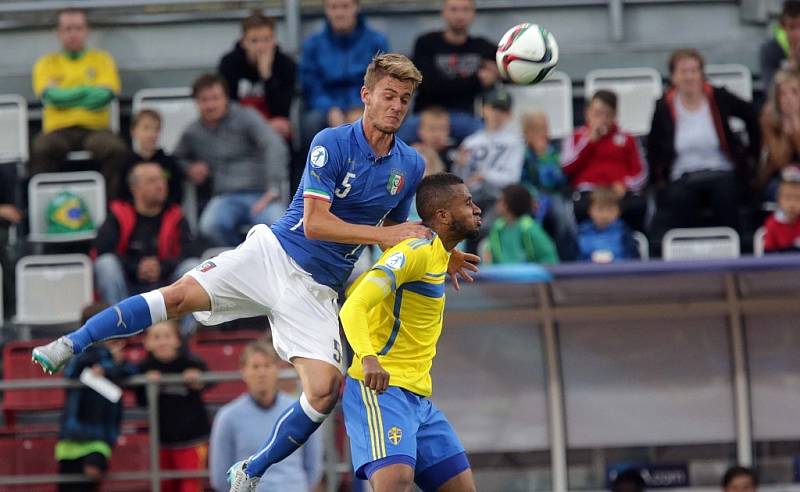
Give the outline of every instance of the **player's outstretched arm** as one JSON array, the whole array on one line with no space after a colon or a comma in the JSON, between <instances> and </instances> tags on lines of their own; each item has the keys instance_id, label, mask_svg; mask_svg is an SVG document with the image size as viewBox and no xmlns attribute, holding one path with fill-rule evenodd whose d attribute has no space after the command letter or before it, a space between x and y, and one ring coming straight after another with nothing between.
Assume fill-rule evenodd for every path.
<instances>
[{"instance_id":1,"label":"player's outstretched arm","mask_svg":"<svg viewBox=\"0 0 800 492\"><path fill-rule=\"evenodd\" d=\"M481 260L479 256L469 253L463 252L457 249L453 249L450 258L448 265L448 274L456 290L460 290L459 276L464 280L471 283L474 282L471 272L478 272L479 269L477 265Z\"/></svg>"},{"instance_id":2,"label":"player's outstretched arm","mask_svg":"<svg viewBox=\"0 0 800 492\"><path fill-rule=\"evenodd\" d=\"M383 246L391 246L409 238L431 237L431 231L419 223L408 222L401 224L385 227L372 226L348 223L339 218L330 211L331 203L325 200L310 198L304 198L304 206L303 229L307 239L328 241L349 244L379 244Z\"/></svg>"}]
</instances>

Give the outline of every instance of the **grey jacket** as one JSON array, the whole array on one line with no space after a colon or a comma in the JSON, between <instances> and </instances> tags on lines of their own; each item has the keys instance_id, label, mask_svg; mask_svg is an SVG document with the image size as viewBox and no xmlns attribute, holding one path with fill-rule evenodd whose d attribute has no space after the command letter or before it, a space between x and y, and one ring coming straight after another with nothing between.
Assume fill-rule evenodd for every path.
<instances>
[{"instance_id":1,"label":"grey jacket","mask_svg":"<svg viewBox=\"0 0 800 492\"><path fill-rule=\"evenodd\" d=\"M287 146L281 136L274 131L257 111L251 108L241 106L234 102L229 102L229 109L217 127L212 128L203 124L199 119L189 125L184 131L173 154L184 168L196 161L204 161L209 165L213 181L213 194L274 191L280 195L280 199L285 202L287 198L285 190L288 179L289 154Z\"/></svg>"}]
</instances>

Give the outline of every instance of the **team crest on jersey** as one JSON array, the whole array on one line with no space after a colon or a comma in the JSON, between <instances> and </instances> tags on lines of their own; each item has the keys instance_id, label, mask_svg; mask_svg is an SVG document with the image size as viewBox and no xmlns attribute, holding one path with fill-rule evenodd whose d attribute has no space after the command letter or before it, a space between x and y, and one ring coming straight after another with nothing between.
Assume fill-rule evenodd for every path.
<instances>
[{"instance_id":1,"label":"team crest on jersey","mask_svg":"<svg viewBox=\"0 0 800 492\"><path fill-rule=\"evenodd\" d=\"M389 176L386 188L390 195L395 195L401 191L404 185L405 180L403 171L395 169L392 170Z\"/></svg>"},{"instance_id":2,"label":"team crest on jersey","mask_svg":"<svg viewBox=\"0 0 800 492\"><path fill-rule=\"evenodd\" d=\"M215 263L211 261L207 261L196 267L196 270L202 273L208 272L210 270L216 267Z\"/></svg>"},{"instance_id":3,"label":"team crest on jersey","mask_svg":"<svg viewBox=\"0 0 800 492\"><path fill-rule=\"evenodd\" d=\"M393 445L397 446L400 442L402 438L403 434L401 429L395 426L391 428L387 431L387 436L389 440Z\"/></svg>"},{"instance_id":4,"label":"team crest on jersey","mask_svg":"<svg viewBox=\"0 0 800 492\"><path fill-rule=\"evenodd\" d=\"M316 168L321 168L325 166L327 162L328 158L328 154L327 150L324 146L318 145L311 150L309 159L312 166Z\"/></svg>"},{"instance_id":5,"label":"team crest on jersey","mask_svg":"<svg viewBox=\"0 0 800 492\"><path fill-rule=\"evenodd\" d=\"M401 252L397 252L388 257L385 262L386 267L394 271L400 270L403 266L405 262L405 255Z\"/></svg>"}]
</instances>

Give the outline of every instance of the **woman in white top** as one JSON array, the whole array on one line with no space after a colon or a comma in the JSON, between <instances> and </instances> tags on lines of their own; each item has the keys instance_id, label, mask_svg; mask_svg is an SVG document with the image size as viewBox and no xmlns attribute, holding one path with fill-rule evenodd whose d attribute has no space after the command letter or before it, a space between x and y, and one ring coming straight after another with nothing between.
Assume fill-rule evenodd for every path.
<instances>
[{"instance_id":1,"label":"woman in white top","mask_svg":"<svg viewBox=\"0 0 800 492\"><path fill-rule=\"evenodd\" d=\"M647 155L654 182L664 188L660 198L660 211L668 228L704 225L738 227L738 205L744 198L760 146L760 134L755 110L750 103L746 102L722 88L713 87L706 82L703 69L704 61L699 52L693 49L681 49L673 52L669 62L672 86L657 103L647 144ZM745 122L749 144L745 145L731 129L728 121L733 116ZM698 219L706 207L710 208L712 218L709 224L701 224Z\"/></svg>"}]
</instances>

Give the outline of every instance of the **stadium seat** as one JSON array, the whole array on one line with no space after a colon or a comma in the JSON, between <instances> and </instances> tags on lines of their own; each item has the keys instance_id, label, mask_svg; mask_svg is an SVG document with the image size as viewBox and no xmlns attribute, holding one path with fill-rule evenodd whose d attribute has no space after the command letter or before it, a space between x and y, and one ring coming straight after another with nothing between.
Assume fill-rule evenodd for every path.
<instances>
[{"instance_id":1,"label":"stadium seat","mask_svg":"<svg viewBox=\"0 0 800 492\"><path fill-rule=\"evenodd\" d=\"M662 81L660 73L654 68L635 68L605 69L592 70L588 73L585 80L586 99L588 99L599 89L613 90L618 95L618 121L621 128L635 135L643 135L649 132L656 101L662 96Z\"/></svg>"},{"instance_id":2,"label":"stadium seat","mask_svg":"<svg viewBox=\"0 0 800 492\"><path fill-rule=\"evenodd\" d=\"M753 243L753 255L757 257L764 257L764 241L766 232L765 227L762 226L757 229L754 234Z\"/></svg>"},{"instance_id":3,"label":"stadium seat","mask_svg":"<svg viewBox=\"0 0 800 492\"><path fill-rule=\"evenodd\" d=\"M20 95L0 95L0 162L27 162L29 157L28 128L27 101Z\"/></svg>"},{"instance_id":4,"label":"stadium seat","mask_svg":"<svg viewBox=\"0 0 800 492\"><path fill-rule=\"evenodd\" d=\"M23 257L16 265L16 322L23 324L61 324L78 322L81 318L81 309L93 301L93 280L92 263L88 256L79 254L65 254L63 255L35 255Z\"/></svg>"},{"instance_id":5,"label":"stadium seat","mask_svg":"<svg viewBox=\"0 0 800 492\"><path fill-rule=\"evenodd\" d=\"M647 237L641 232L637 231L633 231L632 235L637 247L638 252L641 260L644 261L649 261L649 243Z\"/></svg>"},{"instance_id":6,"label":"stadium seat","mask_svg":"<svg viewBox=\"0 0 800 492\"><path fill-rule=\"evenodd\" d=\"M572 134L573 126L572 82L568 75L563 72L556 71L552 73L543 81L538 84L526 86L520 85L508 85L504 87L511 93L513 100L513 120L519 122L522 115L533 110L543 111L548 116L550 133L553 138L558 140Z\"/></svg>"},{"instance_id":7,"label":"stadium seat","mask_svg":"<svg viewBox=\"0 0 800 492\"><path fill-rule=\"evenodd\" d=\"M16 412L23 411L32 411L53 410L62 408L64 401L64 389L51 389L7 390L3 401L3 409L6 420L6 424L10 427L14 427L16 418ZM34 347L48 342L50 340L33 340L31 341L14 341L6 343L3 349L3 372L5 380L38 379L50 379L61 378L61 375L46 375L39 366L31 362L31 351Z\"/></svg>"},{"instance_id":8,"label":"stadium seat","mask_svg":"<svg viewBox=\"0 0 800 492\"><path fill-rule=\"evenodd\" d=\"M116 134L119 134L120 128L120 103L118 99L114 98L111 102L109 106L110 130Z\"/></svg>"},{"instance_id":9,"label":"stadium seat","mask_svg":"<svg viewBox=\"0 0 800 492\"><path fill-rule=\"evenodd\" d=\"M45 438L37 437L18 437L14 439L3 439L0 448L3 452L0 461L9 463L0 464L0 469L11 468L9 475L32 475L57 474L57 464L54 458L54 450L56 442L56 437ZM0 492L55 492L56 488L54 484L30 484L32 485L0 486Z\"/></svg>"},{"instance_id":10,"label":"stadium seat","mask_svg":"<svg viewBox=\"0 0 800 492\"><path fill-rule=\"evenodd\" d=\"M143 342L143 336L137 336L125 339L126 344L123 350L124 357L130 364L137 365L146 357L147 353L144 347ZM129 388L124 390L123 397L123 404L125 408L133 408L137 407L137 403L134 388Z\"/></svg>"},{"instance_id":11,"label":"stadium seat","mask_svg":"<svg viewBox=\"0 0 800 492\"><path fill-rule=\"evenodd\" d=\"M124 472L137 472L149 470L149 435L145 433L121 434L117 445L114 449L109 466L109 474ZM149 481L120 481L106 480L102 488L103 492L134 492L149 489Z\"/></svg>"},{"instance_id":12,"label":"stadium seat","mask_svg":"<svg viewBox=\"0 0 800 492\"><path fill-rule=\"evenodd\" d=\"M720 87L725 87L730 92L747 101L752 101L753 94L752 83L752 74L747 66L739 64L715 64L705 66L705 73L707 78L712 85Z\"/></svg>"},{"instance_id":13,"label":"stadium seat","mask_svg":"<svg viewBox=\"0 0 800 492\"><path fill-rule=\"evenodd\" d=\"M29 240L36 242L63 242L82 241L93 239L96 235L97 230L105 220L106 214L106 195L105 180L100 173L93 171L81 171L62 173L44 173L33 176L28 184L28 208L30 232ZM52 199L61 191L67 191L81 198L85 204L93 224L93 230L63 233L48 233L48 207Z\"/></svg>"},{"instance_id":14,"label":"stadium seat","mask_svg":"<svg viewBox=\"0 0 800 492\"><path fill-rule=\"evenodd\" d=\"M246 344L264 335L264 331L245 330L230 332L201 331L192 342L190 350L205 361L210 371L239 371L239 358ZM227 403L241 394L245 391L244 383L240 381L232 381L218 384L204 392L204 400L208 403Z\"/></svg>"},{"instance_id":15,"label":"stadium seat","mask_svg":"<svg viewBox=\"0 0 800 492\"><path fill-rule=\"evenodd\" d=\"M145 108L157 110L160 114L162 121L159 145L168 153L172 153L186 127L198 117L197 110L189 87L180 87L176 88L164 88L144 89L137 92L133 98L132 109L134 114Z\"/></svg>"},{"instance_id":16,"label":"stadium seat","mask_svg":"<svg viewBox=\"0 0 800 492\"><path fill-rule=\"evenodd\" d=\"M711 227L707 228L682 228L669 230L664 236L662 244L663 259L667 261L686 260L730 259L740 257L740 242L738 233L733 228L723 227Z\"/></svg>"}]
</instances>

